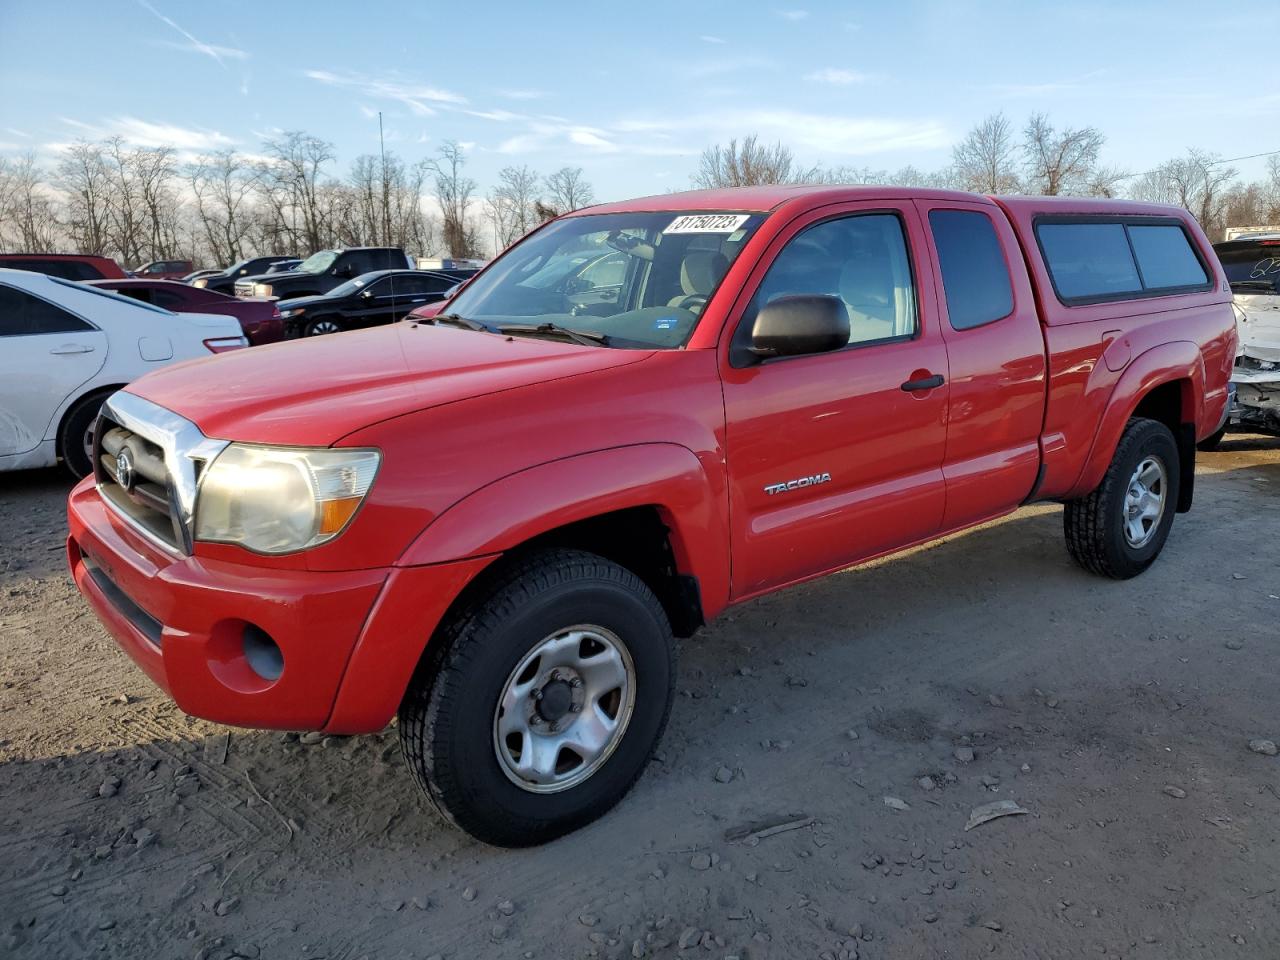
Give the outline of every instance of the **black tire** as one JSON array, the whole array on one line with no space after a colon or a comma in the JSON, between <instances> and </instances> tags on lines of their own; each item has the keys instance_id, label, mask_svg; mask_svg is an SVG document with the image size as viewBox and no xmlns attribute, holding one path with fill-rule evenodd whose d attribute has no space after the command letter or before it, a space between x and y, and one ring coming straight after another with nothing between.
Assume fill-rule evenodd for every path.
<instances>
[{"instance_id":1,"label":"black tire","mask_svg":"<svg viewBox=\"0 0 1280 960\"><path fill-rule=\"evenodd\" d=\"M591 553L560 549L540 551L509 562L438 630L399 710L399 729L403 755L419 787L438 810L454 824L483 842L508 848L538 845L577 829L605 814L625 795L643 771L667 723L674 695L675 649L670 623L654 594L633 572ZM508 678L529 652L558 631L581 624L597 625L610 631L624 643L634 665L635 703L621 738L587 779L558 793L533 793L520 786L504 771L495 749L495 714Z\"/></svg>"},{"instance_id":2,"label":"black tire","mask_svg":"<svg viewBox=\"0 0 1280 960\"><path fill-rule=\"evenodd\" d=\"M344 331L345 327L342 321L338 317L330 316L320 316L308 320L303 328L303 337L311 337ZM319 329L324 325L332 325L338 329Z\"/></svg>"},{"instance_id":3,"label":"black tire","mask_svg":"<svg viewBox=\"0 0 1280 960\"><path fill-rule=\"evenodd\" d=\"M1065 503L1064 528L1068 550L1075 561L1086 570L1113 579L1129 579L1145 571L1161 552L1173 522L1179 495L1179 455L1174 436L1165 424L1145 418L1134 418L1127 424L1101 484L1089 496ZM1131 545L1125 534L1126 499L1131 478L1140 464L1149 457L1162 461L1164 472L1163 510L1148 541L1139 546Z\"/></svg>"},{"instance_id":4,"label":"black tire","mask_svg":"<svg viewBox=\"0 0 1280 960\"><path fill-rule=\"evenodd\" d=\"M1225 423L1218 431L1200 441L1197 445L1197 449L1204 452L1212 452L1217 450L1226 433L1227 427Z\"/></svg>"},{"instance_id":5,"label":"black tire","mask_svg":"<svg viewBox=\"0 0 1280 960\"><path fill-rule=\"evenodd\" d=\"M86 433L91 430L103 403L114 391L107 391L88 395L82 398L70 407L60 426L57 441L57 450L64 466L78 481L93 471L90 457L84 447Z\"/></svg>"}]
</instances>

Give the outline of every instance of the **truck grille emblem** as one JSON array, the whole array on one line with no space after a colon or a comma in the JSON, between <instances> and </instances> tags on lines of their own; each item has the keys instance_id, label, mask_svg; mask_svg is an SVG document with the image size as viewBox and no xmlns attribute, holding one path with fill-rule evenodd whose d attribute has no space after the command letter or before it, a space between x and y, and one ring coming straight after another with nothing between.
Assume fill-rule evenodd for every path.
<instances>
[{"instance_id":1,"label":"truck grille emblem","mask_svg":"<svg viewBox=\"0 0 1280 960\"><path fill-rule=\"evenodd\" d=\"M789 492L798 489L831 482L832 478L830 473L824 472L780 483L765 485L763 489L767 495L771 496L781 493Z\"/></svg>"},{"instance_id":2,"label":"truck grille emblem","mask_svg":"<svg viewBox=\"0 0 1280 960\"><path fill-rule=\"evenodd\" d=\"M131 490L134 484L134 467L132 454L128 448L124 447L118 453L116 459L116 481L126 492Z\"/></svg>"}]
</instances>

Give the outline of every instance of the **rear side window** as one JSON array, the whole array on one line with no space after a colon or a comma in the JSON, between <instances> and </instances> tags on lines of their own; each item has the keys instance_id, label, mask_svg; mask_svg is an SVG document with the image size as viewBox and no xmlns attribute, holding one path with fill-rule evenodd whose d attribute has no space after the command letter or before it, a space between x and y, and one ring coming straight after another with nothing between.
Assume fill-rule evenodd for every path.
<instances>
[{"instance_id":1,"label":"rear side window","mask_svg":"<svg viewBox=\"0 0 1280 960\"><path fill-rule=\"evenodd\" d=\"M71 260L42 260L0 259L0 267L36 272L69 280L94 280L103 278L102 273L89 263Z\"/></svg>"},{"instance_id":2,"label":"rear side window","mask_svg":"<svg viewBox=\"0 0 1280 960\"><path fill-rule=\"evenodd\" d=\"M1127 228L1144 286L1148 290L1195 287L1205 284L1208 277L1182 228L1176 225L1134 225Z\"/></svg>"},{"instance_id":3,"label":"rear side window","mask_svg":"<svg viewBox=\"0 0 1280 960\"><path fill-rule=\"evenodd\" d=\"M0 337L49 334L93 330L91 326L73 315L46 301L21 290L0 284Z\"/></svg>"},{"instance_id":4,"label":"rear side window","mask_svg":"<svg viewBox=\"0 0 1280 960\"><path fill-rule=\"evenodd\" d=\"M956 210L933 210L928 215L938 255L950 323L955 330L971 329L1010 315L1013 308L1011 280L1001 246L990 218L981 212Z\"/></svg>"},{"instance_id":5,"label":"rear side window","mask_svg":"<svg viewBox=\"0 0 1280 960\"><path fill-rule=\"evenodd\" d=\"M1142 286L1122 223L1044 223L1037 228L1037 235L1056 289L1062 299L1106 299L1112 296L1141 293Z\"/></svg>"},{"instance_id":6,"label":"rear side window","mask_svg":"<svg viewBox=\"0 0 1280 960\"><path fill-rule=\"evenodd\" d=\"M1127 219L1112 221L1049 221L1037 223L1036 236L1059 298L1065 302L1094 303L1207 289L1212 283L1184 228L1177 221L1154 222L1150 219Z\"/></svg>"}]
</instances>

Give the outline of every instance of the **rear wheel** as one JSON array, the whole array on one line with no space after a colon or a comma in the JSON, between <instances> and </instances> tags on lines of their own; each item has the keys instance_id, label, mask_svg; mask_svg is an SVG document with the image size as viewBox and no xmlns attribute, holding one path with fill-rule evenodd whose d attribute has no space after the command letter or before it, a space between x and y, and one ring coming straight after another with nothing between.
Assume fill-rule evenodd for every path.
<instances>
[{"instance_id":1,"label":"rear wheel","mask_svg":"<svg viewBox=\"0 0 1280 960\"><path fill-rule=\"evenodd\" d=\"M102 392L82 398L71 407L63 420L58 436L58 451L67 470L79 480L92 472L92 450L97 418L103 403L110 396L110 392Z\"/></svg>"},{"instance_id":2,"label":"rear wheel","mask_svg":"<svg viewBox=\"0 0 1280 960\"><path fill-rule=\"evenodd\" d=\"M1163 423L1136 417L1128 422L1101 485L1088 496L1065 504L1064 527L1069 553L1083 568L1113 579L1128 579L1146 570L1161 552L1173 522L1179 495L1179 456L1174 436Z\"/></svg>"},{"instance_id":3,"label":"rear wheel","mask_svg":"<svg viewBox=\"0 0 1280 960\"><path fill-rule=\"evenodd\" d=\"M419 669L400 711L401 744L406 761L427 797L453 823L484 842L513 848L543 843L593 821L617 803L641 774L667 722L674 689L674 643L669 623L656 597L635 574L596 555L568 549L533 553L499 572L475 601L451 617L430 644L438 651Z\"/></svg>"}]
</instances>

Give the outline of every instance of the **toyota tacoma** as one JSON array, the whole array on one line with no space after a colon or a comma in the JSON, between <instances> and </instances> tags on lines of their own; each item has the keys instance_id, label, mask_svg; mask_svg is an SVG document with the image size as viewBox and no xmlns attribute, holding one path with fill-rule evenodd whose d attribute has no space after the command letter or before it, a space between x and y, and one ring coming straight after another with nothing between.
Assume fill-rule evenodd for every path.
<instances>
[{"instance_id":1,"label":"toyota tacoma","mask_svg":"<svg viewBox=\"0 0 1280 960\"><path fill-rule=\"evenodd\" d=\"M1184 209L1124 201L977 195L887 187L773 186L667 195L588 208L546 223L501 255L431 318L242 351L153 373L109 398L95 434L94 473L70 494L68 558L77 585L116 641L185 712L226 724L347 734L380 731L396 716L405 760L425 794L453 823L492 845L542 843L603 815L639 778L666 724L675 688L675 643L733 604L1000 517L1031 501L1062 502L1066 548L1080 566L1105 578L1134 578L1158 559L1177 514L1191 508L1196 444L1223 425L1237 340L1228 282L1200 228Z\"/></svg>"}]
</instances>

